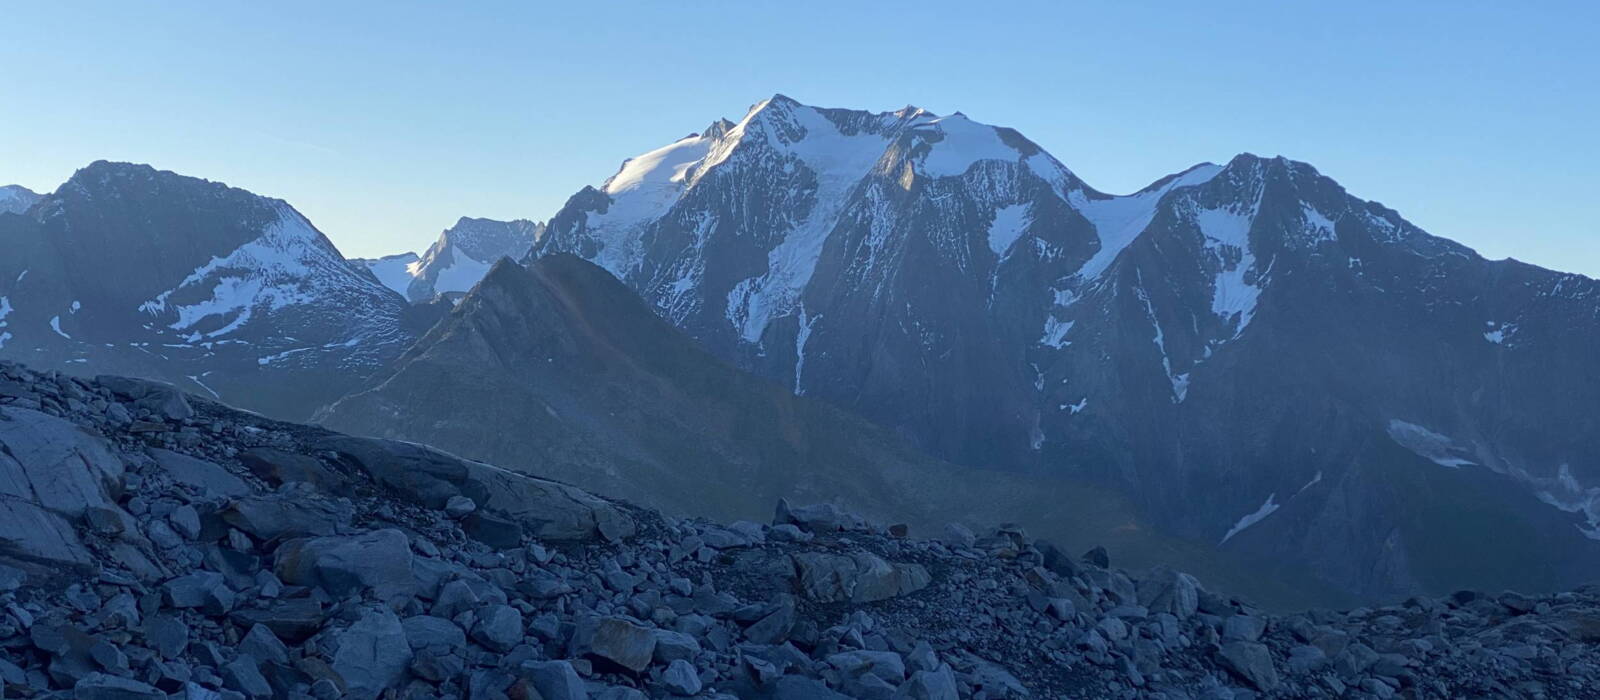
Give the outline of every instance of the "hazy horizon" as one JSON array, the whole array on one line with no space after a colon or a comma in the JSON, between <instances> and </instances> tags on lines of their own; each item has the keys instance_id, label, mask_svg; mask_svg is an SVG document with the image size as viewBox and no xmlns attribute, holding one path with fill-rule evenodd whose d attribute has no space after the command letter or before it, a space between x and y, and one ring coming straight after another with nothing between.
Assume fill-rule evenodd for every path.
<instances>
[{"instance_id":1,"label":"hazy horizon","mask_svg":"<svg viewBox=\"0 0 1600 700\"><path fill-rule=\"evenodd\" d=\"M1600 111L1597 92L1563 81L1597 62L1583 44L1597 12L1585 4L1541 15L1505 8L1418 3L1403 7L1263 8L1224 13L1197 7L1098 7L1092 14L1047 4L1009 16L960 15L965 5L935 3L914 14L890 8L849 8L853 21L842 25L827 11L794 16L766 6L747 7L736 19L659 4L637 4L624 11L575 7L536 10L508 3L492 13L396 2L379 12L357 5L212 6L181 2L146 9L93 2L75 7L21 6L9 11L16 25L34 28L0 45L0 61L19 69L7 76L12 101L0 129L0 182L49 192L82 166L99 159L139 162L281 198L299 208L351 258L422 250L459 217L548 219L577 189L605 181L624 159L657 148L778 92L817 106L886 111L909 104L1020 130L1099 190L1124 194L1201 161L1224 162L1242 151L1309 162L1360 197L1384 203L1431 233L1462 242L1490 258L1508 258L1600 277L1600 230L1584 204L1600 179L1592 165L1600 135L1566 127Z\"/></svg>"}]
</instances>

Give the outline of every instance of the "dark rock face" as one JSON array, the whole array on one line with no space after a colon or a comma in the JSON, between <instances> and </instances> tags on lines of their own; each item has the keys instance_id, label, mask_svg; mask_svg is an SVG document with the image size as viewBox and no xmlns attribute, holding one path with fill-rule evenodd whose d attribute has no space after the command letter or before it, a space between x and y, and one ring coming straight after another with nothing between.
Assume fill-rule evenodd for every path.
<instances>
[{"instance_id":1,"label":"dark rock face","mask_svg":"<svg viewBox=\"0 0 1600 700\"><path fill-rule=\"evenodd\" d=\"M0 377L31 398L54 396L70 385L85 398L80 405L10 396L0 400L2 504L47 509L77 534L74 576L16 546L18 529L0 527L0 688L6 695L108 698L231 697L860 698L1501 696L1584 697L1600 682L1600 592L1592 587L1546 596L1465 592L1392 606L1274 616L1168 568L1142 574L1109 568L1105 551L1077 562L1013 525L990 528L950 543L912 538L838 508L783 505L773 525L679 520L571 489L512 513L487 497L471 511L525 524L513 548L496 547L472 537L463 518L439 506L472 491L477 465L417 446L341 436L320 428L281 423L189 395L187 416L152 420L163 429L137 431L111 415L137 401L103 383L0 363ZM324 535L272 536L238 530L221 513L246 499L288 496L303 508L287 513L285 531L325 530L323 523L294 523L295 513L349 512ZM245 495L228 495L169 472L173 454L216 467L246 486ZM337 474L338 480L269 482L243 457L302 467L270 474ZM548 509L551 522L628 523L626 529L539 532L531 523ZM424 466L412 481L368 466L388 462ZM53 473L64 487L41 490L29 475ZM500 486L537 479L497 471ZM172 527L192 515L196 528Z\"/></svg>"},{"instance_id":2,"label":"dark rock face","mask_svg":"<svg viewBox=\"0 0 1600 700\"><path fill-rule=\"evenodd\" d=\"M1600 381L1587 357L1600 336L1600 283L1509 261L1487 261L1462 246L1428 235L1379 204L1358 199L1305 163L1243 155L1224 165L1202 164L1122 198L1097 192L1016 132L910 109L884 114L810 108L778 95L745 116L631 161L601 188L581 191L554 217L529 259L570 252L605 267L713 353L802 393L848 407L953 463L1094 479L1136 499L1144 516L1163 531L1266 562L1309 569L1334 593L1387 598L1466 585L1552 589L1600 574L1600 514L1592 506L1600 481L1600 426L1587 406L1600 404ZM1515 566L1473 566L1485 546Z\"/></svg>"},{"instance_id":3,"label":"dark rock face","mask_svg":"<svg viewBox=\"0 0 1600 700\"><path fill-rule=\"evenodd\" d=\"M215 183L137 165L97 162L79 171L69 181L19 215L0 215L0 356L77 373L112 373L164 379L187 389L279 416L304 417L314 407L356 388L364 378L399 354L432 319L428 309L413 309L366 272L353 267L324 236L288 204Z\"/></svg>"},{"instance_id":4,"label":"dark rock face","mask_svg":"<svg viewBox=\"0 0 1600 700\"><path fill-rule=\"evenodd\" d=\"M507 262L497 266L476 290L368 390L346 397L318 415L320 423L347 432L428 444L508 469L560 479L588 490L610 493L677 515L707 515L727 520L768 518L775 500L833 501L874 518L932 532L949 522L1021 521L1079 549L1105 536L1128 548L1182 566L1233 584L1219 558L1140 528L1125 502L1090 485L1050 476L1022 476L965 468L928 458L885 431L815 399L795 396L785 387L738 370L715 358L661 319L607 272L571 256L546 256L527 269ZM377 477L411 483L430 508L446 508L456 495L480 505L508 491L466 482L431 465L426 447L342 438L325 446L365 465ZM785 509L779 516L788 527L840 529L857 525L850 513L828 504ZM463 508L463 526L480 538L520 527L496 525ZM521 523L524 528L602 527L605 523ZM544 504L550 497L523 493L514 500ZM374 446L382 460L362 458L363 444ZM744 542L748 536L729 531L715 537Z\"/></svg>"}]
</instances>

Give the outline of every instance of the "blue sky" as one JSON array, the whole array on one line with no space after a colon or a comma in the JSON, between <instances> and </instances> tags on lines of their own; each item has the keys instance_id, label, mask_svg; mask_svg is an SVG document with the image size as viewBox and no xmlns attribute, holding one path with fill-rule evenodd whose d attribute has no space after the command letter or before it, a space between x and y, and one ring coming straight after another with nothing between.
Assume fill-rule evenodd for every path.
<instances>
[{"instance_id":1,"label":"blue sky","mask_svg":"<svg viewBox=\"0 0 1600 700\"><path fill-rule=\"evenodd\" d=\"M1241 150L1308 161L1361 197L1382 201L1432 232L1459 240L1483 252L1600 277L1600 128L1600 9L1593 3L1435 2L1256 3L1056 2L1029 3L615 2L536 7L529 3L185 2L7 3L8 28L0 42L0 181L48 191L93 159L129 160L216 180L290 200L351 256L418 250L459 216L548 218L579 187L604 181L626 157L658 147L779 91L813 105L890 110L909 104L1017 128L1102 191L1126 192L1199 161L1224 161Z\"/></svg>"}]
</instances>

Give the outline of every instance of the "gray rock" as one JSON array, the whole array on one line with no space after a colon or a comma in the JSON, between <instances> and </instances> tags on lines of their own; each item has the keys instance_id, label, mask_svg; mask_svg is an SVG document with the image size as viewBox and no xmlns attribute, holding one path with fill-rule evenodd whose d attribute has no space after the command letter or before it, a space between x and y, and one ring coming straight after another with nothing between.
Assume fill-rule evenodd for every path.
<instances>
[{"instance_id":1,"label":"gray rock","mask_svg":"<svg viewBox=\"0 0 1600 700\"><path fill-rule=\"evenodd\" d=\"M806 596L819 602L835 602L848 601L858 603L878 601L917 591L926 586L932 580L925 568L918 564L891 563L871 553L861 552L849 556L810 552L792 555L798 569L801 589Z\"/></svg>"},{"instance_id":2,"label":"gray rock","mask_svg":"<svg viewBox=\"0 0 1600 700\"><path fill-rule=\"evenodd\" d=\"M176 617L164 614L149 616L142 625L146 642L165 658L172 659L177 658L187 647L190 637L189 627Z\"/></svg>"},{"instance_id":3,"label":"gray rock","mask_svg":"<svg viewBox=\"0 0 1600 700\"><path fill-rule=\"evenodd\" d=\"M348 487L347 479L329 470L316 458L267 447L254 447L241 453L239 457L241 463L258 477L275 486L292 482L309 483L324 493L343 494Z\"/></svg>"},{"instance_id":4,"label":"gray rock","mask_svg":"<svg viewBox=\"0 0 1600 700\"><path fill-rule=\"evenodd\" d=\"M96 672L88 674L77 681L73 688L73 696L79 700L166 700L167 695L153 686L131 679Z\"/></svg>"},{"instance_id":5,"label":"gray rock","mask_svg":"<svg viewBox=\"0 0 1600 700\"><path fill-rule=\"evenodd\" d=\"M447 515L452 518L458 519L463 518L477 510L477 506L476 502L465 496L457 495L451 497L446 501L444 509Z\"/></svg>"},{"instance_id":6,"label":"gray rock","mask_svg":"<svg viewBox=\"0 0 1600 700\"><path fill-rule=\"evenodd\" d=\"M480 611L479 619L472 632L472 638L492 650L504 652L509 650L522 640L524 632L522 615L517 609L506 605L494 605Z\"/></svg>"},{"instance_id":7,"label":"gray rock","mask_svg":"<svg viewBox=\"0 0 1600 700\"><path fill-rule=\"evenodd\" d=\"M219 596L227 595L231 600L231 590L221 594L218 589L227 590L225 577L220 573L205 571L198 571L171 579L162 585L163 596L168 605L178 608L198 608L217 603Z\"/></svg>"},{"instance_id":8,"label":"gray rock","mask_svg":"<svg viewBox=\"0 0 1600 700\"><path fill-rule=\"evenodd\" d=\"M1232 641L1223 645L1218 653L1219 660L1224 667L1262 692L1271 692L1277 688L1280 681L1269 650L1260 643L1248 641Z\"/></svg>"},{"instance_id":9,"label":"gray rock","mask_svg":"<svg viewBox=\"0 0 1600 700\"><path fill-rule=\"evenodd\" d=\"M288 649L276 635L264 625L258 623L253 626L240 641L238 645L238 651L262 662L288 663Z\"/></svg>"},{"instance_id":10,"label":"gray rock","mask_svg":"<svg viewBox=\"0 0 1600 700\"><path fill-rule=\"evenodd\" d=\"M744 633L746 638L753 643L765 645L779 644L788 639L796 620L796 609L793 601L784 599L775 610L747 628Z\"/></svg>"},{"instance_id":11,"label":"gray rock","mask_svg":"<svg viewBox=\"0 0 1600 700\"><path fill-rule=\"evenodd\" d=\"M150 453L160 467L164 470L175 480L193 487L206 496L236 498L250 493L250 488L244 481L219 465L184 454L163 449L150 449Z\"/></svg>"},{"instance_id":12,"label":"gray rock","mask_svg":"<svg viewBox=\"0 0 1600 700\"><path fill-rule=\"evenodd\" d=\"M518 668L519 674L528 679L542 700L586 700L588 693L584 684L569 661L560 660L556 661L525 661Z\"/></svg>"},{"instance_id":13,"label":"gray rock","mask_svg":"<svg viewBox=\"0 0 1600 700\"><path fill-rule=\"evenodd\" d=\"M324 440L319 447L337 452L378 481L411 501L442 510L452 496L467 496L477 503L479 510L520 524L529 534L548 540L618 539L631 536L637 528L632 518L614 504L570 486L463 459L426 447L403 442L341 436Z\"/></svg>"},{"instance_id":14,"label":"gray rock","mask_svg":"<svg viewBox=\"0 0 1600 700\"><path fill-rule=\"evenodd\" d=\"M175 509L168 517L172 527L187 540L195 540L199 538L201 530L201 522L197 511L192 506L185 504Z\"/></svg>"},{"instance_id":15,"label":"gray rock","mask_svg":"<svg viewBox=\"0 0 1600 700\"><path fill-rule=\"evenodd\" d=\"M944 527L943 541L952 548L965 549L973 547L976 541L976 536L970 528L958 523L949 523Z\"/></svg>"},{"instance_id":16,"label":"gray rock","mask_svg":"<svg viewBox=\"0 0 1600 700\"><path fill-rule=\"evenodd\" d=\"M1262 637L1266 626L1266 620L1257 616L1242 614L1238 614L1229 617L1224 620L1222 633L1224 640L1257 641Z\"/></svg>"},{"instance_id":17,"label":"gray rock","mask_svg":"<svg viewBox=\"0 0 1600 700\"><path fill-rule=\"evenodd\" d=\"M353 625L335 634L332 668L344 682L346 693L353 698L375 698L402 678L413 657L404 629L399 619L385 607L366 611Z\"/></svg>"},{"instance_id":18,"label":"gray rock","mask_svg":"<svg viewBox=\"0 0 1600 700\"><path fill-rule=\"evenodd\" d=\"M890 651L853 650L829 655L826 662L846 675L872 674L894 685L898 685L905 680L906 668L903 658L897 653Z\"/></svg>"},{"instance_id":19,"label":"gray rock","mask_svg":"<svg viewBox=\"0 0 1600 700\"><path fill-rule=\"evenodd\" d=\"M1136 588L1138 603L1153 612L1168 612L1183 620L1194 614L1198 608L1198 596L1199 586L1193 577L1166 567L1159 567L1150 571L1147 576L1139 581Z\"/></svg>"},{"instance_id":20,"label":"gray rock","mask_svg":"<svg viewBox=\"0 0 1600 700\"><path fill-rule=\"evenodd\" d=\"M693 637L685 633L669 630L656 629L652 632L656 639L653 656L657 663L669 663L679 659L691 661L700 654L702 649L698 641Z\"/></svg>"},{"instance_id":21,"label":"gray rock","mask_svg":"<svg viewBox=\"0 0 1600 700\"><path fill-rule=\"evenodd\" d=\"M466 647L466 636L462 629L450 620L429 615L417 615L405 619L401 622L411 649L438 648L449 650L456 650Z\"/></svg>"},{"instance_id":22,"label":"gray rock","mask_svg":"<svg viewBox=\"0 0 1600 700\"><path fill-rule=\"evenodd\" d=\"M273 541L304 536L331 536L347 529L352 516L350 507L336 502L314 497L310 494L289 489L285 492L262 496L253 496L237 499L221 512L223 520L229 525L262 541Z\"/></svg>"},{"instance_id":23,"label":"gray rock","mask_svg":"<svg viewBox=\"0 0 1600 700\"><path fill-rule=\"evenodd\" d=\"M902 696L910 700L958 700L960 696L956 679L949 665L942 665L937 669L932 671L924 670L916 672L902 687Z\"/></svg>"},{"instance_id":24,"label":"gray rock","mask_svg":"<svg viewBox=\"0 0 1600 700\"><path fill-rule=\"evenodd\" d=\"M697 695L702 690L702 682L694 666L687 661L679 659L671 662L662 674L661 681L664 687L673 695L685 697Z\"/></svg>"},{"instance_id":25,"label":"gray rock","mask_svg":"<svg viewBox=\"0 0 1600 700\"><path fill-rule=\"evenodd\" d=\"M620 617L588 618L580 623L573 637L572 650L574 655L591 655L618 665L637 673L648 667L654 655L656 637L650 629Z\"/></svg>"},{"instance_id":26,"label":"gray rock","mask_svg":"<svg viewBox=\"0 0 1600 700\"><path fill-rule=\"evenodd\" d=\"M271 686L259 670L258 661L242 653L238 658L222 666L221 673L225 687L238 692L249 698L267 698L273 695Z\"/></svg>"},{"instance_id":27,"label":"gray rock","mask_svg":"<svg viewBox=\"0 0 1600 700\"><path fill-rule=\"evenodd\" d=\"M95 382L117 394L132 401L137 408L151 411L154 415L167 421L180 421L190 419L194 414L192 406L188 403L185 394L172 385L164 382L111 375L95 376Z\"/></svg>"},{"instance_id":28,"label":"gray rock","mask_svg":"<svg viewBox=\"0 0 1600 700\"><path fill-rule=\"evenodd\" d=\"M370 588L381 598L413 594L417 589L417 578L412 566L412 554L407 536L399 530L387 529L351 536L334 536L292 540L280 546L275 555L274 571L281 580L290 584L322 587L333 595L340 596Z\"/></svg>"}]
</instances>

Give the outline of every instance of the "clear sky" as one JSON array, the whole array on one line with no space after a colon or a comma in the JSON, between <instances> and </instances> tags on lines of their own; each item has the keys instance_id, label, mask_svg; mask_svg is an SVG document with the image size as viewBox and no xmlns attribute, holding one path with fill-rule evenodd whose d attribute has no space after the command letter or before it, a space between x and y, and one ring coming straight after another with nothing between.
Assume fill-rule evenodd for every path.
<instances>
[{"instance_id":1,"label":"clear sky","mask_svg":"<svg viewBox=\"0 0 1600 700\"><path fill-rule=\"evenodd\" d=\"M142 162L288 199L353 257L420 249L460 215L546 219L581 185L601 183L625 158L663 145L779 91L811 105L890 110L909 104L1017 128L1102 191L1126 192L1199 161L1224 161L1241 150L1308 161L1356 194L1389 205L1433 233L1458 239L1492 258L1508 257L1600 277L1600 10L1594 2L939 2L480 2L0 2L0 181L47 191L96 158Z\"/></svg>"}]
</instances>

